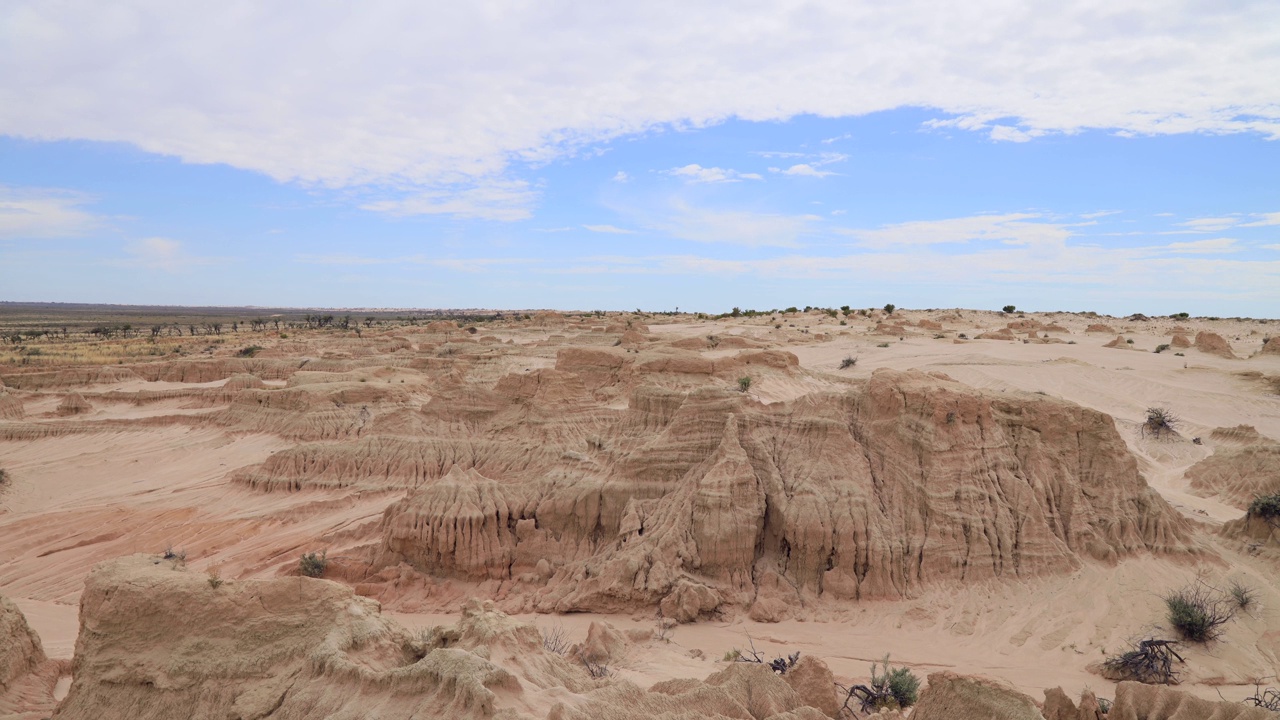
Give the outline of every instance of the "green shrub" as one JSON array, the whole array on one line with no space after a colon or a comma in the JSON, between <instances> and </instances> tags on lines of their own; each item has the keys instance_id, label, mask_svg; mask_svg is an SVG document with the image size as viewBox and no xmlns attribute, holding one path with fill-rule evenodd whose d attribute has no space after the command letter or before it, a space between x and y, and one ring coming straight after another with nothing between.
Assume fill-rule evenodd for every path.
<instances>
[{"instance_id":1,"label":"green shrub","mask_svg":"<svg viewBox=\"0 0 1280 720\"><path fill-rule=\"evenodd\" d=\"M301 574L308 577L317 578L322 577L327 568L327 551L322 551L319 555L313 552L302 554L299 565Z\"/></svg>"},{"instance_id":2,"label":"green shrub","mask_svg":"<svg viewBox=\"0 0 1280 720\"><path fill-rule=\"evenodd\" d=\"M1232 580L1227 589L1227 593L1238 610L1246 611L1256 603L1256 595L1255 591L1238 580Z\"/></svg>"},{"instance_id":3,"label":"green shrub","mask_svg":"<svg viewBox=\"0 0 1280 720\"><path fill-rule=\"evenodd\" d=\"M858 358L850 356L846 356L840 363L840 369L845 369L849 367L856 366Z\"/></svg>"},{"instance_id":4,"label":"green shrub","mask_svg":"<svg viewBox=\"0 0 1280 720\"><path fill-rule=\"evenodd\" d=\"M738 385L740 392L746 393L750 388L752 384L752 378L749 376L743 376L738 379Z\"/></svg>"},{"instance_id":5,"label":"green shrub","mask_svg":"<svg viewBox=\"0 0 1280 720\"><path fill-rule=\"evenodd\" d=\"M1184 640L1203 643L1217 638L1222 633L1222 627L1233 618L1234 612L1225 598L1219 596L1207 586L1196 584L1171 592L1163 597L1168 613L1167 618L1170 624L1181 636Z\"/></svg>"},{"instance_id":6,"label":"green shrub","mask_svg":"<svg viewBox=\"0 0 1280 720\"><path fill-rule=\"evenodd\" d=\"M885 313L891 315L895 311L896 307L894 304L890 303L884 306L883 309Z\"/></svg>"},{"instance_id":7,"label":"green shrub","mask_svg":"<svg viewBox=\"0 0 1280 720\"><path fill-rule=\"evenodd\" d=\"M1007 305L1002 308L1003 312L1007 314L1013 314L1016 310L1016 306L1012 305Z\"/></svg>"},{"instance_id":8,"label":"green shrub","mask_svg":"<svg viewBox=\"0 0 1280 720\"><path fill-rule=\"evenodd\" d=\"M1280 493L1256 497L1250 504L1248 510L1249 515L1259 517L1268 520L1280 520Z\"/></svg>"},{"instance_id":9,"label":"green shrub","mask_svg":"<svg viewBox=\"0 0 1280 720\"><path fill-rule=\"evenodd\" d=\"M890 343L886 342L877 345L878 348L886 348L890 347Z\"/></svg>"}]
</instances>

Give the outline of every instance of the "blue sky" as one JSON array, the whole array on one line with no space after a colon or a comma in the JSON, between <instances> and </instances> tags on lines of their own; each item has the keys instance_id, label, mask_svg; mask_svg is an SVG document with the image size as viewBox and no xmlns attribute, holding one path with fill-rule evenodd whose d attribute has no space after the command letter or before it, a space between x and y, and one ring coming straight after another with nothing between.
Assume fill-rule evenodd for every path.
<instances>
[{"instance_id":1,"label":"blue sky","mask_svg":"<svg viewBox=\"0 0 1280 720\"><path fill-rule=\"evenodd\" d=\"M715 311L800 305L1000 308L1280 317L1280 12L1276 3L1064 3L1036 11L1021 4L817 3L619 5L564 3L454 7L392 2L236 4L204 9L152 3L14 3L0 9L0 300L351 307L490 307Z\"/></svg>"}]
</instances>

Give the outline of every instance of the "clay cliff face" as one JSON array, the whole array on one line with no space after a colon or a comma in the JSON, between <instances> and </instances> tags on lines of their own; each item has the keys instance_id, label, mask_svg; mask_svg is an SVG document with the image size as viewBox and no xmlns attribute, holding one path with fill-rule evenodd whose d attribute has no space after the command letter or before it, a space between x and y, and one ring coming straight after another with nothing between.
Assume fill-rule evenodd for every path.
<instances>
[{"instance_id":1,"label":"clay cliff face","mask_svg":"<svg viewBox=\"0 0 1280 720\"><path fill-rule=\"evenodd\" d=\"M466 579L510 581L527 608L548 611L623 611L654 604L670 617L686 620L729 606L749 607L758 619L779 619L804 598L892 598L908 596L937 581L1012 578L1070 571L1086 558L1110 562L1139 551L1185 552L1189 542L1184 522L1145 483L1109 416L1047 397L987 395L938 376L880 370L866 385L850 393L812 395L767 407L731 390L636 389L630 406L579 451L565 447L498 451L423 463L431 471L395 474L415 487L385 512L378 565L406 562L425 574ZM323 483L330 466L318 464L312 477Z\"/></svg>"}]
</instances>

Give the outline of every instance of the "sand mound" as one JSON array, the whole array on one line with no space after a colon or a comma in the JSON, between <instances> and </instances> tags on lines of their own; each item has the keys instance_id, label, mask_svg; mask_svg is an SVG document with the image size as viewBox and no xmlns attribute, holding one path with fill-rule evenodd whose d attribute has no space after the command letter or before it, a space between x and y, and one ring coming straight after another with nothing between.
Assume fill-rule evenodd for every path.
<instances>
[{"instance_id":1,"label":"sand mound","mask_svg":"<svg viewBox=\"0 0 1280 720\"><path fill-rule=\"evenodd\" d=\"M516 624L476 606L459 626L415 636L380 617L378 605L334 583L303 578L234 582L215 587L203 576L171 568L169 563L143 555L98 566L89 576L81 604L81 625L74 682L57 715L62 719L116 717L126 707L131 718L217 718L236 717L309 718L412 718L425 717L491 718L500 700L552 682L573 691L592 687L591 679L561 658L544 653L536 629ZM520 652L524 680L484 658Z\"/></svg>"},{"instance_id":2,"label":"sand mound","mask_svg":"<svg viewBox=\"0 0 1280 720\"><path fill-rule=\"evenodd\" d=\"M1225 701L1204 700L1166 686L1148 685L1130 681L1118 683L1114 705L1106 717L1110 720L1275 720L1277 714L1263 709Z\"/></svg>"},{"instance_id":3,"label":"sand mound","mask_svg":"<svg viewBox=\"0 0 1280 720\"><path fill-rule=\"evenodd\" d=\"M1257 355L1280 355L1280 337L1273 337L1266 340Z\"/></svg>"},{"instance_id":4,"label":"sand mound","mask_svg":"<svg viewBox=\"0 0 1280 720\"><path fill-rule=\"evenodd\" d=\"M1210 439L1218 443L1240 445L1248 445L1273 442L1270 438L1261 435L1254 426L1242 424L1231 428L1219 427L1210 432Z\"/></svg>"},{"instance_id":5,"label":"sand mound","mask_svg":"<svg viewBox=\"0 0 1280 720\"><path fill-rule=\"evenodd\" d=\"M1225 503L1244 509L1256 496L1280 493L1280 443L1261 442L1239 447L1222 446L1216 449L1213 455L1195 464L1186 471L1186 476L1194 493L1202 497L1216 496Z\"/></svg>"},{"instance_id":6,"label":"sand mound","mask_svg":"<svg viewBox=\"0 0 1280 720\"><path fill-rule=\"evenodd\" d=\"M1229 359L1237 359L1228 342L1221 336L1215 333L1202 331L1197 333L1195 338L1194 347L1202 352L1213 355Z\"/></svg>"},{"instance_id":7,"label":"sand mound","mask_svg":"<svg viewBox=\"0 0 1280 720\"><path fill-rule=\"evenodd\" d=\"M92 411L93 407L87 402L83 396L77 393L69 393L61 401L56 410L57 415L68 416L82 414L86 414Z\"/></svg>"},{"instance_id":8,"label":"sand mound","mask_svg":"<svg viewBox=\"0 0 1280 720\"><path fill-rule=\"evenodd\" d=\"M242 373L231 376L222 386L223 390L230 391L253 389L265 389L266 386L262 379L255 375L246 373Z\"/></svg>"},{"instance_id":9,"label":"sand mound","mask_svg":"<svg viewBox=\"0 0 1280 720\"><path fill-rule=\"evenodd\" d=\"M20 610L7 598L0 596L0 717L22 720L49 717L55 707L53 689L63 664L49 661L46 657L40 639L30 627Z\"/></svg>"},{"instance_id":10,"label":"sand mound","mask_svg":"<svg viewBox=\"0 0 1280 720\"><path fill-rule=\"evenodd\" d=\"M0 419L7 420L21 419L25 415L23 401L14 393L0 390Z\"/></svg>"},{"instance_id":11,"label":"sand mound","mask_svg":"<svg viewBox=\"0 0 1280 720\"><path fill-rule=\"evenodd\" d=\"M1117 335L1115 339L1105 344L1103 347L1117 349L1133 349L1133 345L1128 343L1122 335Z\"/></svg>"},{"instance_id":12,"label":"sand mound","mask_svg":"<svg viewBox=\"0 0 1280 720\"><path fill-rule=\"evenodd\" d=\"M1091 324L1086 327L1085 332L1088 333L1095 333L1116 334L1116 330L1110 326L1105 324Z\"/></svg>"},{"instance_id":13,"label":"sand mound","mask_svg":"<svg viewBox=\"0 0 1280 720\"><path fill-rule=\"evenodd\" d=\"M928 684L911 714L912 720L1045 720L1036 701L1001 682L987 678L959 675L949 672L939 672L928 675Z\"/></svg>"},{"instance_id":14,"label":"sand mound","mask_svg":"<svg viewBox=\"0 0 1280 720\"><path fill-rule=\"evenodd\" d=\"M1018 339L1010 328L1001 328L1001 329L980 334L974 337L977 339L984 339L1003 340L1014 341Z\"/></svg>"},{"instance_id":15,"label":"sand mound","mask_svg":"<svg viewBox=\"0 0 1280 720\"><path fill-rule=\"evenodd\" d=\"M881 370L860 392L812 396L764 407L733 391L706 389L691 393L638 388L629 410L596 440L604 451L589 454L527 449L431 446L430 453L463 451L461 460L433 455L390 469L379 458L401 455L378 450L388 440L372 440L357 461L340 460L336 448L314 446L306 457L280 452L263 468L268 477L309 475L315 481L345 473L411 482L417 488L384 514L381 565L405 561L426 574L471 579L515 580L503 594L540 610L624 612L657 605L666 616L686 622L726 605L750 608L755 619L782 620L807 597L860 598L901 597L940 580L970 581L1068 572L1086 558L1110 560L1140 551L1187 551L1186 524L1144 482L1109 416L1042 396L994 396L924 373Z\"/></svg>"},{"instance_id":16,"label":"sand mound","mask_svg":"<svg viewBox=\"0 0 1280 720\"><path fill-rule=\"evenodd\" d=\"M37 670L46 659L39 637L32 631L20 610L7 598L0 596L0 697L6 695L22 677Z\"/></svg>"},{"instance_id":17,"label":"sand mound","mask_svg":"<svg viewBox=\"0 0 1280 720\"><path fill-rule=\"evenodd\" d=\"M1192 347L1192 342L1185 334L1179 333L1174 333L1170 342L1173 348L1184 349Z\"/></svg>"}]
</instances>

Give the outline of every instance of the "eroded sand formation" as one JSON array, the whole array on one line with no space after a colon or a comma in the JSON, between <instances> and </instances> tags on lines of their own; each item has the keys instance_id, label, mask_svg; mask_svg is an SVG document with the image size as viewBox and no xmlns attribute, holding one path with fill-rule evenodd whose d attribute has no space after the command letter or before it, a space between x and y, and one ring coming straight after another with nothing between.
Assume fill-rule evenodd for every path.
<instances>
[{"instance_id":1,"label":"eroded sand formation","mask_svg":"<svg viewBox=\"0 0 1280 720\"><path fill-rule=\"evenodd\" d=\"M1052 314L1018 319L954 310L850 317L850 326L818 313L712 322L657 318L540 316L488 324L472 334L450 322L350 336L331 332L250 335L257 357L210 356L116 365L0 370L0 464L12 477L0 493L0 593L16 598L59 649L46 661L39 646L5 655L0 710L72 717L171 716L312 717L414 716L432 702L462 717L828 717L834 696L799 690L764 668L716 661L752 631L770 647L806 646L806 676L864 678L868 660L902 647L922 676L942 667L1006 677L1020 691L1112 687L1088 667L1161 620L1158 593L1181 582L1245 577L1262 599L1215 650L1191 650L1183 681L1196 695L1248 686L1280 671L1280 553L1272 525L1242 513L1254 496L1277 491L1280 359L1244 322L1200 327ZM612 679L591 678L576 657L546 652L537 629L502 613L613 620L586 628L582 647L621 644ZM462 625L421 635L383 617L382 608L416 617L463 612ZM1151 405L1171 406L1182 420L1177 434L1153 440L1139 426ZM911 717L955 717L940 675ZM297 578L300 553L325 550L329 582ZM1027 700L1044 717L1084 717L1093 710ZM73 683L67 675L74 604L81 604ZM688 646L644 638L672 621ZM1150 350L1194 332L1181 357ZM5 620L6 635L22 639L25 622ZM156 554L167 547L186 557L182 567ZM1183 703L1151 697L1141 707Z\"/></svg>"}]
</instances>

